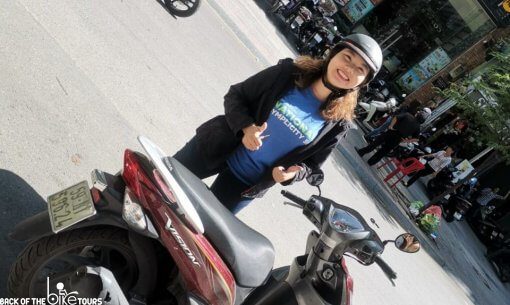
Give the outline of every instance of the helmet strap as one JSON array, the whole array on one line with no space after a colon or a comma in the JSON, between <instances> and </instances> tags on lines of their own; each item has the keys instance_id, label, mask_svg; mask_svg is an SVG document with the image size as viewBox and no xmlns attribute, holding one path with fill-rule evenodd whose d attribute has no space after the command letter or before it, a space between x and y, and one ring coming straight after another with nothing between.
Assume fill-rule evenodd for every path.
<instances>
[{"instance_id":1,"label":"helmet strap","mask_svg":"<svg viewBox=\"0 0 510 305\"><path fill-rule=\"evenodd\" d=\"M326 71L324 71L322 75L321 80L324 86L330 90L331 92L328 96L326 102L328 103L341 97L342 97L351 92L356 88L350 89L348 89L338 88L332 85L327 79L326 75ZM326 67L324 70L328 69Z\"/></svg>"}]
</instances>

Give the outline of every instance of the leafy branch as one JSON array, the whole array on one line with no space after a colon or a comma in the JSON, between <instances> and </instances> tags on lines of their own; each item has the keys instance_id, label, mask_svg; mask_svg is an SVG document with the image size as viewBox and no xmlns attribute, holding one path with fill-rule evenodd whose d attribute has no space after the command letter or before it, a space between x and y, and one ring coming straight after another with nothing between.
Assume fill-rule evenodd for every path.
<instances>
[{"instance_id":1,"label":"leafy branch","mask_svg":"<svg viewBox=\"0 0 510 305\"><path fill-rule=\"evenodd\" d=\"M441 95L456 102L458 107L463 111L463 115L478 127L476 131L478 135L478 140L498 151L507 162L510 163L510 53L505 53L501 50L490 52L493 58L492 63L477 77L467 77L455 83L453 83L446 89L442 90L435 88ZM502 42L509 44L508 40Z\"/></svg>"}]
</instances>

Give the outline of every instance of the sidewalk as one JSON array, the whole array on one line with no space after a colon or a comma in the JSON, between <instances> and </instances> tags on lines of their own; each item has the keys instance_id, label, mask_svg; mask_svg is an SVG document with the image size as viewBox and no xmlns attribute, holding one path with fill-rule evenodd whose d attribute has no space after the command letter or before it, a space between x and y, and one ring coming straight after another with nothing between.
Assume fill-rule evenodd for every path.
<instances>
[{"instance_id":1,"label":"sidewalk","mask_svg":"<svg viewBox=\"0 0 510 305\"><path fill-rule=\"evenodd\" d=\"M210 5L237 37L247 48L253 55L257 61L261 63L264 67L271 65L276 64L279 59L290 57L294 58L296 55L292 49L286 42L285 38L276 28L263 11L257 4L264 7L266 5L266 0L258 0L257 3L252 0L242 1L220 0L206 0L205 3Z\"/></svg>"}]
</instances>

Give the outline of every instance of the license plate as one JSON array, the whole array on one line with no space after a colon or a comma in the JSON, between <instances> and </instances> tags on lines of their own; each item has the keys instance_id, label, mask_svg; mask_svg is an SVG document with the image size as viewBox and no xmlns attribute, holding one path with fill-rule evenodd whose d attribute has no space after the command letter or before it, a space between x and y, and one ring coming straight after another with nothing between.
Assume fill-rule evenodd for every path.
<instances>
[{"instance_id":1,"label":"license plate","mask_svg":"<svg viewBox=\"0 0 510 305\"><path fill-rule=\"evenodd\" d=\"M318 43L322 41L322 37L318 34L316 34L315 33L314 38Z\"/></svg>"},{"instance_id":2,"label":"license plate","mask_svg":"<svg viewBox=\"0 0 510 305\"><path fill-rule=\"evenodd\" d=\"M83 181L79 183L52 195L48 196L48 210L53 232L57 233L79 222L96 214L96 211L92 199L87 181Z\"/></svg>"},{"instance_id":3,"label":"license plate","mask_svg":"<svg viewBox=\"0 0 510 305\"><path fill-rule=\"evenodd\" d=\"M297 21L298 25L300 25L304 22L302 18L298 16L296 18L296 23Z\"/></svg>"},{"instance_id":4,"label":"license plate","mask_svg":"<svg viewBox=\"0 0 510 305\"><path fill-rule=\"evenodd\" d=\"M291 0L283 0L281 1L283 5L288 5L290 1Z\"/></svg>"}]
</instances>

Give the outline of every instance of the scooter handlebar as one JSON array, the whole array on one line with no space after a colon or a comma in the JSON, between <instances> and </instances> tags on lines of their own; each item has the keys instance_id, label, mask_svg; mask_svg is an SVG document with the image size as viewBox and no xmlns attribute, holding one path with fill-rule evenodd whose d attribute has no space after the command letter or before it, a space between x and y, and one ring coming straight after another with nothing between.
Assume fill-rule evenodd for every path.
<instances>
[{"instance_id":1,"label":"scooter handlebar","mask_svg":"<svg viewBox=\"0 0 510 305\"><path fill-rule=\"evenodd\" d=\"M307 201L290 192L283 190L282 189L281 193L283 196L295 203L303 208L306 204Z\"/></svg>"},{"instance_id":2,"label":"scooter handlebar","mask_svg":"<svg viewBox=\"0 0 510 305\"><path fill-rule=\"evenodd\" d=\"M375 257L375 262L383 271L394 285L393 280L397 278L397 274L379 255Z\"/></svg>"}]
</instances>

